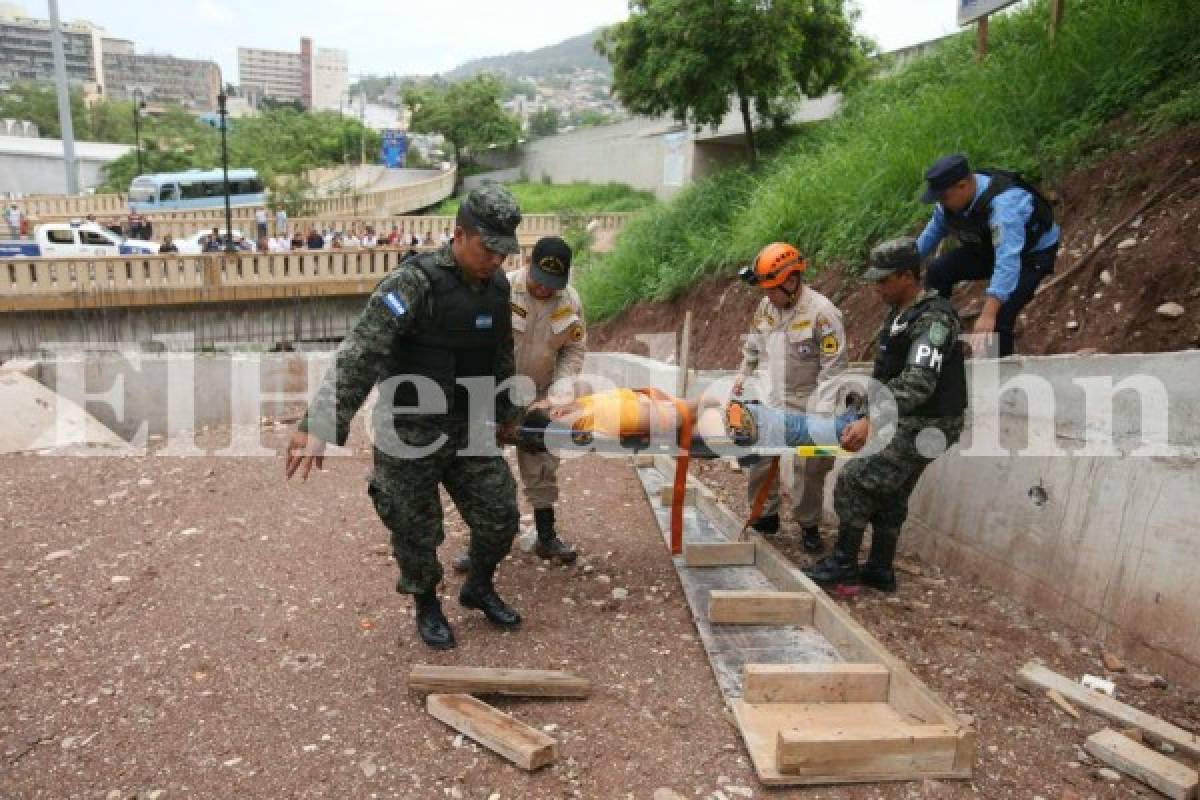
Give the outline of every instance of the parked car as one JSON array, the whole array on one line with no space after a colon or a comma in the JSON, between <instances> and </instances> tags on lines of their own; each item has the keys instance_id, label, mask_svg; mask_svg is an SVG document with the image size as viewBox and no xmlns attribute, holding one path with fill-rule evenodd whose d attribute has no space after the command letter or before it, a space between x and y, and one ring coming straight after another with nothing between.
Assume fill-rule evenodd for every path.
<instances>
[{"instance_id":1,"label":"parked car","mask_svg":"<svg viewBox=\"0 0 1200 800\"><path fill-rule=\"evenodd\" d=\"M87 222L42 223L35 227L31 238L0 240L0 258L108 256L157 253L159 246L157 242L122 237L116 233L95 223Z\"/></svg>"},{"instance_id":2,"label":"parked car","mask_svg":"<svg viewBox=\"0 0 1200 800\"><path fill-rule=\"evenodd\" d=\"M205 252L205 248L212 235L212 229L203 229L185 238L174 240L180 254L198 254ZM256 248L253 241L246 238L240 230L234 228L232 232L235 247L241 252L255 252ZM224 229L218 232L223 240L226 233Z\"/></svg>"}]
</instances>

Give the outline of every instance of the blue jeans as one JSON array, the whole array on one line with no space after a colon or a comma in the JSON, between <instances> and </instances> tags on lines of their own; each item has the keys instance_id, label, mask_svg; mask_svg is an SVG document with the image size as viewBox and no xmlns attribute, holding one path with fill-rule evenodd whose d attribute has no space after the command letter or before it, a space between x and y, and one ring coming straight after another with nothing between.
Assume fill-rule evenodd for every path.
<instances>
[{"instance_id":1,"label":"blue jeans","mask_svg":"<svg viewBox=\"0 0 1200 800\"><path fill-rule=\"evenodd\" d=\"M1022 255L1020 272L1017 285L1007 300L1001 305L996 318L996 331L999 341L999 357L1011 356L1015 349L1014 325L1020 312L1033 297L1038 286L1045 277L1053 272L1060 244L1056 243L1048 248ZM963 245L933 260L926 274L924 285L949 299L956 283L965 280L970 281L991 279L994 269L994 251L984 247Z\"/></svg>"},{"instance_id":2,"label":"blue jeans","mask_svg":"<svg viewBox=\"0 0 1200 800\"><path fill-rule=\"evenodd\" d=\"M845 427L862 417L858 412L847 412L837 416L798 413L751 403L748 407L758 426L757 447L790 447L810 445L835 447L839 445L841 435Z\"/></svg>"}]
</instances>

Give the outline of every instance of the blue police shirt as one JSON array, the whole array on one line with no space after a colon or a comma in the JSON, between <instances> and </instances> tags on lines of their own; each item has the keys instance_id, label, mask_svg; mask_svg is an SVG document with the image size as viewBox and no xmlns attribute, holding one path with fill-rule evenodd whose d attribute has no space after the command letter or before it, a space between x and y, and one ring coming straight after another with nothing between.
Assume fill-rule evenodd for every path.
<instances>
[{"instance_id":1,"label":"blue police shirt","mask_svg":"<svg viewBox=\"0 0 1200 800\"><path fill-rule=\"evenodd\" d=\"M1022 189L1013 187L994 197L990 208L989 221L995 253L993 276L985 293L1004 303L1016 288L1020 272L1020 256L1025 244L1025 227L1033 213L1034 207L1032 194ZM946 212L941 203L937 203L931 219L918 239L918 249L923 260L931 253L948 233L944 220ZM1039 240L1033 249L1039 251L1050 247L1058 241L1060 232L1056 222ZM990 184L992 178L975 172L977 189L969 211Z\"/></svg>"}]
</instances>

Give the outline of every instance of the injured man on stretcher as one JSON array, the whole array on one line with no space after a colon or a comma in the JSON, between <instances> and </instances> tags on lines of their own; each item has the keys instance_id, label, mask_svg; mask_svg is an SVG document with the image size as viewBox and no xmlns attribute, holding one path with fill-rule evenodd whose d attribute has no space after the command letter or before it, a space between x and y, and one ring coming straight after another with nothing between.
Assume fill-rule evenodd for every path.
<instances>
[{"instance_id":1,"label":"injured man on stretcher","mask_svg":"<svg viewBox=\"0 0 1200 800\"><path fill-rule=\"evenodd\" d=\"M844 429L864 414L853 409L839 415L798 413L734 399L727 401L709 398L682 400L655 389L629 389L621 388L561 402L542 400L528 407L515 429L509 429L508 443L532 451L559 451L628 453L654 450L675 451L694 458L740 457L751 458L794 452L804 456L831 455L852 451L841 442Z\"/></svg>"}]
</instances>

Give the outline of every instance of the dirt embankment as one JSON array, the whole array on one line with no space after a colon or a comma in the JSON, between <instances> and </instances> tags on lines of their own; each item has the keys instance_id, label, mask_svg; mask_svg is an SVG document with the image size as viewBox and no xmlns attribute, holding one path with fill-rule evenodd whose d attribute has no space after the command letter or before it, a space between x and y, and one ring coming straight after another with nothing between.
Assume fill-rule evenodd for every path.
<instances>
[{"instance_id":1,"label":"dirt embankment","mask_svg":"<svg viewBox=\"0 0 1200 800\"><path fill-rule=\"evenodd\" d=\"M1037 355L1091 351L1118 353L1173 351L1200 347L1200 163L1200 125L1174 131L1071 174L1056 188L1056 212L1063 230L1063 246L1055 271L1056 277L1071 271L1105 234L1132 215L1133 219L1079 269L1035 297L1022 314L1018 326L1018 352ZM693 364L699 368L734 368L740 360L740 340L760 295L731 276L707 281L667 303L643 303L588 331L591 349L649 354L638 335L679 330L686 310L693 310ZM834 265L815 276L811 285L835 301L844 312L853 359L867 359L884 308L871 287L861 284ZM960 284L954 302L968 320L979 307L983 284ZM1143 212L1134 213L1158 189L1173 179L1176 186ZM1178 316L1168 316L1158 310L1171 302L1184 309Z\"/></svg>"}]
</instances>

